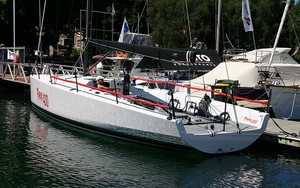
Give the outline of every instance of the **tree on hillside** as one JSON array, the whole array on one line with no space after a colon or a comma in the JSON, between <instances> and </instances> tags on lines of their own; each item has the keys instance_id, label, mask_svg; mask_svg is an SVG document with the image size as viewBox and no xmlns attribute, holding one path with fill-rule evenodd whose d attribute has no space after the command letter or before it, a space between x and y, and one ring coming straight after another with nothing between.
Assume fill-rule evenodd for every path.
<instances>
[{"instance_id":1,"label":"tree on hillside","mask_svg":"<svg viewBox=\"0 0 300 188\"><path fill-rule=\"evenodd\" d=\"M178 1L174 0L168 0L164 1L154 0L149 2L150 12L149 18L153 37L156 43L166 47L188 47L187 37L186 33L182 32L187 30L186 19L186 14L184 6L185 0ZM264 1L258 0L250 0L250 6L252 18L254 26L254 32L257 48L272 47L274 42L284 8L285 3L281 1L268 0ZM221 49L227 39L225 38L226 34L236 48L244 48L248 50L254 49L252 34L251 32L245 32L242 23L242 0L223 0L221 16L222 17L221 26L221 32L220 43ZM208 48L213 49L215 48L215 0L202 1L196 0L188 0L189 15L191 24L192 38L196 38L201 42L205 43ZM292 38L288 37L292 34L292 30L285 26L285 30L283 30L279 44L279 46L289 46ZM300 7L291 4L291 9L298 10Z\"/></svg>"},{"instance_id":2,"label":"tree on hillside","mask_svg":"<svg viewBox=\"0 0 300 188\"><path fill-rule=\"evenodd\" d=\"M292 47L293 49L293 54L295 59L299 62L300 60L300 19L300 4L298 3L297 5L292 7L289 12L287 20L287 41L288 47Z\"/></svg>"},{"instance_id":3,"label":"tree on hillside","mask_svg":"<svg viewBox=\"0 0 300 188\"><path fill-rule=\"evenodd\" d=\"M204 44L208 49L215 49L215 36L216 0L208 0L204 1L194 0L153 0L101 1L91 0L93 10L111 12L113 3L116 11L114 18L114 39L117 40L122 26L124 16L126 16L131 32L137 32L138 16L142 16L138 30L142 33L148 33L148 28L155 43L162 47L179 48L186 48L190 47L189 31L187 20L186 4L187 2L190 22L191 37ZM80 24L80 18L85 24L85 19L80 17L80 10L86 10L86 0L79 1L77 0L53 0L47 2L44 24L43 48L57 44L59 35L65 34L71 37L74 33L75 28L79 28ZM284 2L277 0L249 0L257 48L272 47L276 36L285 4ZM244 48L248 50L254 49L253 41L251 32L245 32L243 27L241 15L242 4L242 0L222 0L220 47L220 51L226 47L226 34L235 48ZM38 41L37 32L39 28L39 1L43 6L44 0L16 0L16 45L28 48L36 49ZM280 46L295 48L300 45L296 36L300 28L300 4L295 5L292 1L290 9L290 16L288 16L278 44ZM0 0L0 23L1 27L0 34L0 43L4 43L8 46L12 46L13 35L12 34L12 4L13 0ZM98 29L111 30L111 16L98 17L94 14L95 19L92 26ZM98 34L94 33L92 37L111 40L111 33Z\"/></svg>"},{"instance_id":4,"label":"tree on hillside","mask_svg":"<svg viewBox=\"0 0 300 188\"><path fill-rule=\"evenodd\" d=\"M187 42L186 38L188 30L185 23L185 10L184 6L183 1L171 0L159 1L161 0L154 0L149 2L149 20L151 27L151 35L153 36L154 42L158 44L163 47L187 47Z\"/></svg>"}]
</instances>

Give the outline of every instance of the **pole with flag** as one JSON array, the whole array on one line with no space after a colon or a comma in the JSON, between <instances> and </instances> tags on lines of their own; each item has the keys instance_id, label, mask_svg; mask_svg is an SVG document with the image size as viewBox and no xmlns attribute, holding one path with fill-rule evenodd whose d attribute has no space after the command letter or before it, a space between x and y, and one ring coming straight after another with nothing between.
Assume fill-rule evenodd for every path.
<instances>
[{"instance_id":1,"label":"pole with flag","mask_svg":"<svg viewBox=\"0 0 300 188\"><path fill-rule=\"evenodd\" d=\"M255 50L256 48L254 33L253 22L252 23L251 13L250 9L249 0L242 0L242 18L245 31L246 32L247 32L251 31L252 33L254 45Z\"/></svg>"},{"instance_id":2,"label":"pole with flag","mask_svg":"<svg viewBox=\"0 0 300 188\"><path fill-rule=\"evenodd\" d=\"M118 42L123 42L124 35L127 33L130 33L129 27L127 21L125 17L124 16L124 21L122 27L121 33L120 34Z\"/></svg>"},{"instance_id":3,"label":"pole with flag","mask_svg":"<svg viewBox=\"0 0 300 188\"><path fill-rule=\"evenodd\" d=\"M242 18L244 26L245 32L254 31L252 22L250 9L249 2L248 0L242 0Z\"/></svg>"}]
</instances>

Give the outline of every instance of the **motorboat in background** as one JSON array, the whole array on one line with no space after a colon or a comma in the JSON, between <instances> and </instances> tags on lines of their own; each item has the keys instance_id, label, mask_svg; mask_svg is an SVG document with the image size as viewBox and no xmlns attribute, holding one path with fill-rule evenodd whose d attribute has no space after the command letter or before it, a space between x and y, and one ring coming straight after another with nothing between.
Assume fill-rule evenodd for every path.
<instances>
[{"instance_id":1,"label":"motorboat in background","mask_svg":"<svg viewBox=\"0 0 300 188\"><path fill-rule=\"evenodd\" d=\"M287 0L284 12L281 21L272 52L267 69L268 72L271 68L275 69L275 75L281 79L274 82L266 83L270 89L269 96L274 114L277 118L281 118L289 120L300 120L299 107L299 100L298 93L300 81L299 77L300 69L300 65L288 56L283 60L289 62L284 64L279 64L273 60L275 57L275 51L280 35L286 15L290 4L290 0ZM269 75L273 74L267 74L269 79Z\"/></svg>"},{"instance_id":2,"label":"motorboat in background","mask_svg":"<svg viewBox=\"0 0 300 188\"><path fill-rule=\"evenodd\" d=\"M279 86L271 85L269 86L270 90L270 95L272 107L274 113L277 119L278 118L290 120L300 120L300 112L299 114L300 108L300 99L299 94L300 96L300 90L299 85L291 86Z\"/></svg>"},{"instance_id":3,"label":"motorboat in background","mask_svg":"<svg viewBox=\"0 0 300 188\"><path fill-rule=\"evenodd\" d=\"M263 82L268 85L270 84L277 85L281 85L290 84L295 82L295 77L299 71L299 64L293 58L289 53L291 48L276 47L275 50L273 48L264 48L255 50L237 55L229 60L229 62L235 61L244 62L254 63L258 70L259 74L255 81ZM256 84L261 84L260 82ZM270 64L270 60L272 61ZM274 50L274 54L273 51Z\"/></svg>"},{"instance_id":4,"label":"motorboat in background","mask_svg":"<svg viewBox=\"0 0 300 188\"><path fill-rule=\"evenodd\" d=\"M270 103L275 116L277 118L292 120L300 120L299 108L300 106L299 92L300 78L300 66L297 62L293 61L287 61L290 63L281 64L277 63L273 63L271 67L272 67L274 71L271 75L276 75L277 79L270 82L266 82L266 85L269 91L268 94L270 99Z\"/></svg>"},{"instance_id":5,"label":"motorboat in background","mask_svg":"<svg viewBox=\"0 0 300 188\"><path fill-rule=\"evenodd\" d=\"M235 51L241 52L241 50L235 50L227 51L227 54L224 54L226 60L226 57L232 57L219 64L216 68L205 74L191 81L192 84L201 86L202 85L208 86L213 85L219 81L228 80L234 80L238 81L237 96L253 99L268 99L266 88L263 86L272 84L275 85L283 85L288 83L295 82L295 78L288 75L298 75L297 72L300 72L300 67L298 63L289 55L290 48L276 48L273 59L273 64L269 67L269 61L271 57L273 48L263 48L247 52L244 52L236 54Z\"/></svg>"}]
</instances>

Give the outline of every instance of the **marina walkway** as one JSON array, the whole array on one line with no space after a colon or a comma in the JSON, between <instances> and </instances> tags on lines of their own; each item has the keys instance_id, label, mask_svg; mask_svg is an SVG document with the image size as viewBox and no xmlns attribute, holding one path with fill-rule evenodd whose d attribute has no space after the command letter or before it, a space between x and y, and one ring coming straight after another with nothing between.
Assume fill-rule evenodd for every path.
<instances>
[{"instance_id":1,"label":"marina walkway","mask_svg":"<svg viewBox=\"0 0 300 188\"><path fill-rule=\"evenodd\" d=\"M260 139L262 140L271 142L276 144L289 146L293 147L300 148L300 122L296 121L286 120L284 119L270 118L267 128L265 132L261 137Z\"/></svg>"},{"instance_id":2,"label":"marina walkway","mask_svg":"<svg viewBox=\"0 0 300 188\"><path fill-rule=\"evenodd\" d=\"M29 76L11 76L10 74L6 74L4 75L0 73L0 79L11 82L14 82L22 84L30 85L30 83Z\"/></svg>"}]
</instances>

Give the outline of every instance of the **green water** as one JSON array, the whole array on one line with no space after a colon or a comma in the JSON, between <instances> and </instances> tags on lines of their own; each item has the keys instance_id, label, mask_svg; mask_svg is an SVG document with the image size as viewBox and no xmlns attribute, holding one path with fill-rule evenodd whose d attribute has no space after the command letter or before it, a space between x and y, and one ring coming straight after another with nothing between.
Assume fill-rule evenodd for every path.
<instances>
[{"instance_id":1,"label":"green water","mask_svg":"<svg viewBox=\"0 0 300 188\"><path fill-rule=\"evenodd\" d=\"M150 187L254 187L300 187L300 152L285 148L270 147L269 145L258 143L246 150L231 155L207 155L194 151L183 151L160 148L101 135L76 129L43 116L32 110L28 94L1 93L0 98L0 187Z\"/></svg>"}]
</instances>

